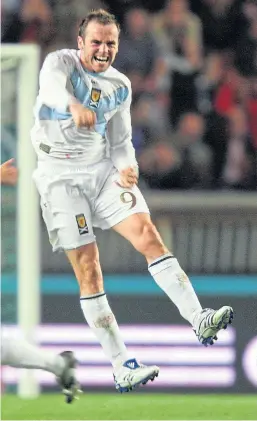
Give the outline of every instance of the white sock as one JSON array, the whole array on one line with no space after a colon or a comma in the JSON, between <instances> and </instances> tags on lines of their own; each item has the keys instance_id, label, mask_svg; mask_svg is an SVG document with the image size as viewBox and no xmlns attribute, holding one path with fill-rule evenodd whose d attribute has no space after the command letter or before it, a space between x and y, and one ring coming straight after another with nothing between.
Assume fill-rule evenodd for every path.
<instances>
[{"instance_id":1,"label":"white sock","mask_svg":"<svg viewBox=\"0 0 257 421\"><path fill-rule=\"evenodd\" d=\"M56 375L60 375L64 367L64 362L63 358L59 355L43 350L36 346L30 344L22 339L17 339L9 337L3 335L1 338L1 364L20 368L39 369L45 370L53 373Z\"/></svg>"},{"instance_id":2,"label":"white sock","mask_svg":"<svg viewBox=\"0 0 257 421\"><path fill-rule=\"evenodd\" d=\"M95 294L91 296L82 296L80 299L81 307L88 324L91 328L99 341L105 354L115 368L129 359L126 347L122 338L119 327L110 307L107 299L105 293L101 293L99 294Z\"/></svg>"},{"instance_id":3,"label":"white sock","mask_svg":"<svg viewBox=\"0 0 257 421\"><path fill-rule=\"evenodd\" d=\"M199 314L202 308L190 281L185 273L181 268L176 258L170 254L165 254L157 259L148 266L149 271L159 286L169 297L177 307L182 317L189 321L194 326L195 317Z\"/></svg>"}]
</instances>

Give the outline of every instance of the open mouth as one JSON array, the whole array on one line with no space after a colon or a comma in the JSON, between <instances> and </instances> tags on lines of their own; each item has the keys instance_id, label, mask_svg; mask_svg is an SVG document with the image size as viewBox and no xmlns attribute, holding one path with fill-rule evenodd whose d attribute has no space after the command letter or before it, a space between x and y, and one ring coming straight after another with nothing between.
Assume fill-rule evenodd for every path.
<instances>
[{"instance_id":1,"label":"open mouth","mask_svg":"<svg viewBox=\"0 0 257 421\"><path fill-rule=\"evenodd\" d=\"M94 56L94 60L97 62L102 63L107 63L109 61L109 57L102 57Z\"/></svg>"}]
</instances>

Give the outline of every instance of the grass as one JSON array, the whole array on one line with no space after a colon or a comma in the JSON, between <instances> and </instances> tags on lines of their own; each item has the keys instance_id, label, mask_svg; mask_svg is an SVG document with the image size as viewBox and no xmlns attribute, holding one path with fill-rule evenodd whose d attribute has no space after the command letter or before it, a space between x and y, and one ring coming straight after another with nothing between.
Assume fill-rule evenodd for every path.
<instances>
[{"instance_id":1,"label":"grass","mask_svg":"<svg viewBox=\"0 0 257 421\"><path fill-rule=\"evenodd\" d=\"M19 398L14 395L4 395L2 398L2 408L1 419L4 420L257 420L257 397L254 395L190 395L162 394L130 394L126 395L112 394L98 394L84 393L79 400L70 405L65 404L62 396L55 394L42 394L38 399L32 400L24 400Z\"/></svg>"}]
</instances>

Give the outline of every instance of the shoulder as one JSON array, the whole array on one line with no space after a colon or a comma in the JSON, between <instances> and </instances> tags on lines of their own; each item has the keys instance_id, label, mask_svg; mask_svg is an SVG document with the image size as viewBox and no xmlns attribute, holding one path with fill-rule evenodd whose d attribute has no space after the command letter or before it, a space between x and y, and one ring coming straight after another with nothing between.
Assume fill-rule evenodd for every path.
<instances>
[{"instance_id":1,"label":"shoulder","mask_svg":"<svg viewBox=\"0 0 257 421\"><path fill-rule=\"evenodd\" d=\"M116 69L112 67L110 69L109 67L110 75L111 80L112 78L114 88L116 92L118 100L119 105L122 106L122 104L126 105L131 103L132 95L131 83L128 77L127 76Z\"/></svg>"},{"instance_id":2,"label":"shoulder","mask_svg":"<svg viewBox=\"0 0 257 421\"><path fill-rule=\"evenodd\" d=\"M195 14L191 12L189 12L188 15L188 24L189 26L194 28L197 29L201 29L202 27L202 23L200 18Z\"/></svg>"},{"instance_id":3,"label":"shoulder","mask_svg":"<svg viewBox=\"0 0 257 421\"><path fill-rule=\"evenodd\" d=\"M57 50L49 53L46 57L44 61L44 65L49 64L47 65L52 65L54 66L60 64L67 66L70 69L74 67L76 63L77 57L77 50L73 49L60 49L62 50Z\"/></svg>"},{"instance_id":4,"label":"shoulder","mask_svg":"<svg viewBox=\"0 0 257 421\"><path fill-rule=\"evenodd\" d=\"M129 79L126 75L114 68L115 67L110 66L110 67L108 70L108 77L111 79L115 80L120 86L128 89L128 91L131 91L131 83Z\"/></svg>"}]
</instances>

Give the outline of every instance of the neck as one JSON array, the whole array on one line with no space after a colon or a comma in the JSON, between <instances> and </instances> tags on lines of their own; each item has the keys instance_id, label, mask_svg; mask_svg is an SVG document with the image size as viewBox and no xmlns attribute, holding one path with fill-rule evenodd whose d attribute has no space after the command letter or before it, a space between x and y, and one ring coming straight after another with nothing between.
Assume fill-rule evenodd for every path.
<instances>
[{"instance_id":1,"label":"neck","mask_svg":"<svg viewBox=\"0 0 257 421\"><path fill-rule=\"evenodd\" d=\"M93 71L92 66L90 69L89 67L85 60L85 59L81 51L79 51L79 55L80 61L84 69L89 72L94 73L94 69Z\"/></svg>"}]
</instances>

